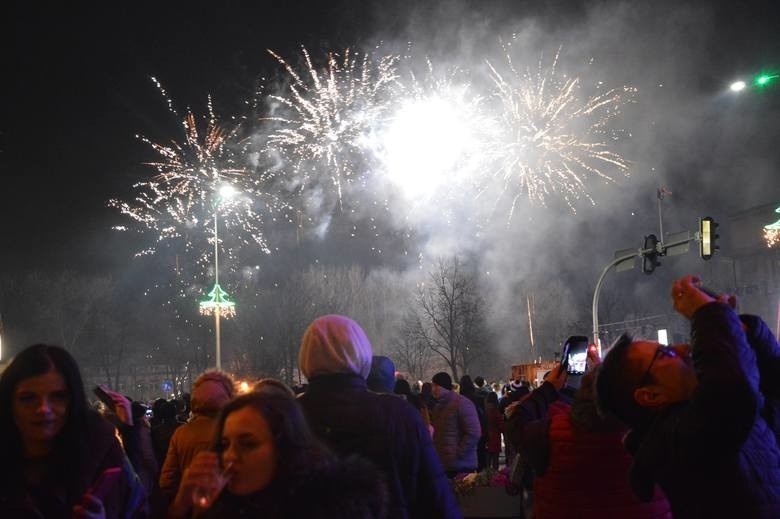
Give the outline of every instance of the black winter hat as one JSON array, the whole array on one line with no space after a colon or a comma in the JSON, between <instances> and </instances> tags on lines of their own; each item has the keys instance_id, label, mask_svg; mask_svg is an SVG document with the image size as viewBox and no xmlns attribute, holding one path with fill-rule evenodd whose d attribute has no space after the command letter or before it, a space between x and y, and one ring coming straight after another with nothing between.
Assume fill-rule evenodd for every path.
<instances>
[{"instance_id":1,"label":"black winter hat","mask_svg":"<svg viewBox=\"0 0 780 519\"><path fill-rule=\"evenodd\" d=\"M451 377L448 373L444 372L440 372L435 374L432 378L432 382L448 390L452 390L452 381Z\"/></svg>"}]
</instances>

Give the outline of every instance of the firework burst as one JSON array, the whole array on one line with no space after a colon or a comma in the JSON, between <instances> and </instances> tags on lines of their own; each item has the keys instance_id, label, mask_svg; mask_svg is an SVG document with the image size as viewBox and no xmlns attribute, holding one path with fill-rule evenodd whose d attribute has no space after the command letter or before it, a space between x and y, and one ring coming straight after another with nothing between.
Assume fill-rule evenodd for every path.
<instances>
[{"instance_id":1,"label":"firework burst","mask_svg":"<svg viewBox=\"0 0 780 519\"><path fill-rule=\"evenodd\" d=\"M512 60L511 41L502 45L508 71L503 74L488 61L487 63L495 89L495 96L503 108L500 120L504 136L493 149L492 154L499 164L492 176L502 182L501 193L511 198L510 221L518 200L525 197L544 205L548 197L555 195L562 197L573 211L573 201L582 197L593 203L586 189L586 180L590 177L612 182L616 175L628 175L630 163L609 147L608 141L618 139L620 132L610 128L611 120L620 113L625 104L633 101L637 89L625 86L589 97L582 94L580 78L563 76L557 72L560 48L548 68L540 58L537 70L517 68Z\"/></svg>"},{"instance_id":2,"label":"firework burst","mask_svg":"<svg viewBox=\"0 0 780 519\"><path fill-rule=\"evenodd\" d=\"M131 219L141 231L156 232L156 244L137 254L153 254L161 242L183 239L185 251L203 251L197 263L204 267L208 264L209 249L202 243L192 243L200 236L208 236L212 244L214 239L213 221L214 211L218 212L224 235L239 245L250 244L268 254L270 250L263 234L264 214L278 208L278 202L261 189L266 180L262 175L254 175L242 165L246 143L239 138L240 124L229 128L218 121L210 97L204 132L199 131L196 116L188 110L182 121L183 141L164 144L156 143L145 137L138 137L153 148L162 159L147 164L158 172L150 179L136 183L132 188L137 192L132 201L110 200L109 204ZM226 185L231 185L238 195L230 198L218 198L219 189ZM234 251L220 238L220 245L229 258L233 258ZM161 89L171 112L176 114L165 92ZM263 210L256 209L262 204Z\"/></svg>"},{"instance_id":3,"label":"firework burst","mask_svg":"<svg viewBox=\"0 0 780 519\"><path fill-rule=\"evenodd\" d=\"M770 229L766 228L764 230L764 238L766 243L769 248L775 247L780 241L780 228L774 228Z\"/></svg>"},{"instance_id":4,"label":"firework burst","mask_svg":"<svg viewBox=\"0 0 780 519\"><path fill-rule=\"evenodd\" d=\"M267 139L267 151L282 158L284 173L297 193L303 193L308 189L317 188L327 193L334 188L338 204L342 204L345 188L353 182L365 180L365 142L389 109L397 76L396 67L399 57L391 55L376 57L346 50L340 55L333 52L328 54L326 68L318 71L306 49L302 48L305 66L303 73L299 73L277 53L268 51L285 69L291 79L286 96L270 96L271 100L278 102L281 113L267 119L277 124Z\"/></svg>"},{"instance_id":5,"label":"firework burst","mask_svg":"<svg viewBox=\"0 0 780 519\"><path fill-rule=\"evenodd\" d=\"M771 224L764 226L763 231L764 235L764 239L768 247L772 248L780 244L780 220L779 220ZM775 212L780 213L780 208L777 208Z\"/></svg>"},{"instance_id":6,"label":"firework burst","mask_svg":"<svg viewBox=\"0 0 780 519\"><path fill-rule=\"evenodd\" d=\"M384 173L411 200L427 200L433 197L449 195L459 185L467 179L472 179L482 169L484 144L496 127L484 104L485 98L475 93L466 73L458 68L452 68L444 73L437 73L431 61L427 60L427 71L421 76L410 73L399 92L394 111L378 134L378 142L371 147L379 160Z\"/></svg>"}]
</instances>

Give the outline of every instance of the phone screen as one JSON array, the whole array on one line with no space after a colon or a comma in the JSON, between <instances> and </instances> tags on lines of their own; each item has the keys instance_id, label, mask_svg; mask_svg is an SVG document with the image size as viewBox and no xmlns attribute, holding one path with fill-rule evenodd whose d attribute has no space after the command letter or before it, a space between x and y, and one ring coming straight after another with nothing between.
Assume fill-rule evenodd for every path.
<instances>
[{"instance_id":1,"label":"phone screen","mask_svg":"<svg viewBox=\"0 0 780 519\"><path fill-rule=\"evenodd\" d=\"M578 339L571 342L568 351L567 368L567 373L571 375L581 375L585 373L587 356L588 342L587 338L584 340Z\"/></svg>"}]
</instances>

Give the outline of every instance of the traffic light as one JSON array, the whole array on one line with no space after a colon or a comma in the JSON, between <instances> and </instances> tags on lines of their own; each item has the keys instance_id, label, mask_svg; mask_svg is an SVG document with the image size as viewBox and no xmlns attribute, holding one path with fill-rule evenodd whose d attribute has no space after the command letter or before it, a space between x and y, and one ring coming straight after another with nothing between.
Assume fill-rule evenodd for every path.
<instances>
[{"instance_id":1,"label":"traffic light","mask_svg":"<svg viewBox=\"0 0 780 519\"><path fill-rule=\"evenodd\" d=\"M657 247L659 240L653 233L644 237L644 245L643 249L649 252L644 252L642 255L642 271L646 274L651 275L655 268L661 265L658 259L659 254Z\"/></svg>"},{"instance_id":2,"label":"traffic light","mask_svg":"<svg viewBox=\"0 0 780 519\"><path fill-rule=\"evenodd\" d=\"M710 217L704 217L700 219L699 227L700 249L700 255L702 259L709 260L719 248L716 243L719 236L716 231L719 225Z\"/></svg>"}]
</instances>

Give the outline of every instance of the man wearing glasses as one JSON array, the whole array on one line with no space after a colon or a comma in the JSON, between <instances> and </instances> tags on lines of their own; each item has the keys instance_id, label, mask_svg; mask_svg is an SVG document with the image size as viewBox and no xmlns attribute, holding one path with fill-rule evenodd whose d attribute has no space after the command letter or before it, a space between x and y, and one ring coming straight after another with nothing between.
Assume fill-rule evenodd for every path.
<instances>
[{"instance_id":1,"label":"man wearing glasses","mask_svg":"<svg viewBox=\"0 0 780 519\"><path fill-rule=\"evenodd\" d=\"M675 518L700 517L780 517L780 454L773 432L759 414L763 405L755 354L748 344L739 318L723 297L717 299L700 288L697 277L688 276L674 282L671 294L675 310L691 321L691 345L667 347L651 341L636 341L626 335L618 339L605 358L596 383L597 400L601 409L616 416L631 428L624 443L634 457L630 478L632 486L639 497L646 500L652 497L654 482L660 485L669 500Z\"/></svg>"}]
</instances>

